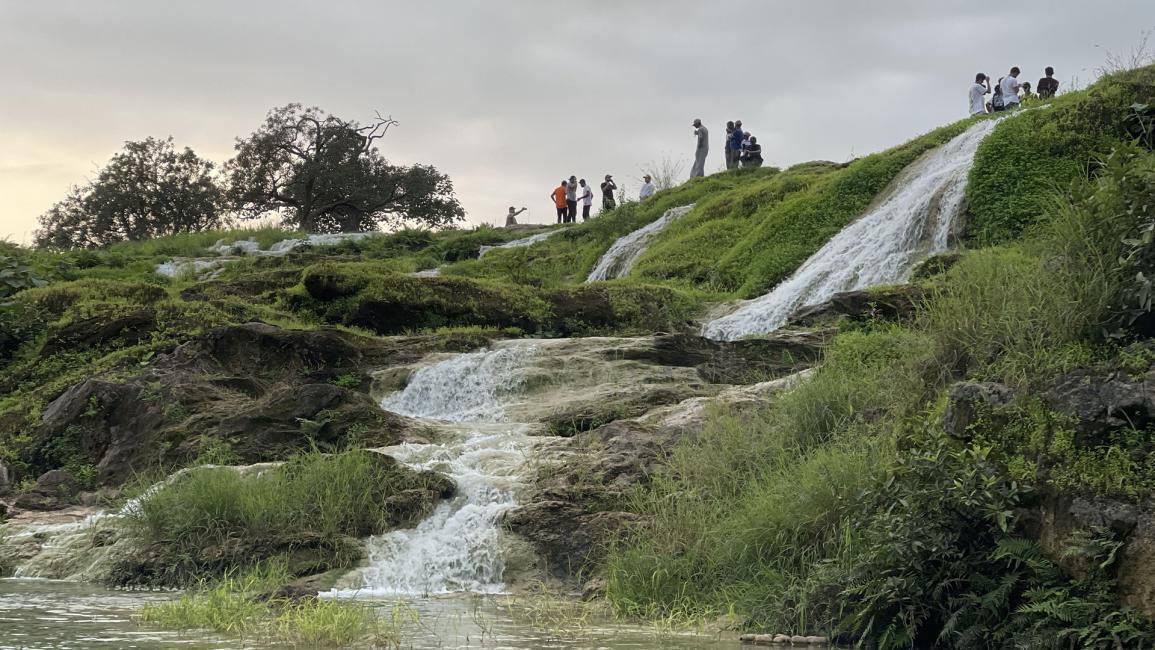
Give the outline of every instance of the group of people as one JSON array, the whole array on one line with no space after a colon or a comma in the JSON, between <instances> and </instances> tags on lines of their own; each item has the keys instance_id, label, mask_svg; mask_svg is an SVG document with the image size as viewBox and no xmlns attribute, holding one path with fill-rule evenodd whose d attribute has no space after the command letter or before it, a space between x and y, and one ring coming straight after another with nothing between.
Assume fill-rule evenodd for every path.
<instances>
[{"instance_id":1,"label":"group of people","mask_svg":"<svg viewBox=\"0 0 1155 650\"><path fill-rule=\"evenodd\" d=\"M757 143L757 138L743 129L741 120L726 122L725 159L727 169L760 167L763 162L761 145ZM695 119L692 124L696 138L695 160L690 173L691 178L705 176L705 165L709 150L709 141L708 130L699 119Z\"/></svg>"},{"instance_id":2,"label":"group of people","mask_svg":"<svg viewBox=\"0 0 1155 650\"><path fill-rule=\"evenodd\" d=\"M968 93L970 116L1012 110L1019 107L1023 101L1034 98L1030 82L1019 82L1021 71L1017 66L1011 68L1008 75L999 79L992 89L990 77L983 73L978 73ZM1045 70L1045 76L1039 80L1036 89L1038 98L1046 100L1054 97L1058 90L1059 83L1054 77L1054 69L1048 66ZM990 101L985 100L987 94L991 95Z\"/></svg>"},{"instance_id":3,"label":"group of people","mask_svg":"<svg viewBox=\"0 0 1155 650\"><path fill-rule=\"evenodd\" d=\"M556 208L558 224L569 223L576 223L578 204L582 206L582 221L589 220L595 194L585 178L579 179L572 174L568 179L564 179L548 196ZM613 210L617 204L616 194L618 187L611 174L607 174L600 186L603 210ZM657 189L651 175L647 174L642 177L644 182L639 191L639 199L644 200L654 194ZM518 225L516 217L528 209L524 207L517 209L510 205L506 218L506 227Z\"/></svg>"}]
</instances>

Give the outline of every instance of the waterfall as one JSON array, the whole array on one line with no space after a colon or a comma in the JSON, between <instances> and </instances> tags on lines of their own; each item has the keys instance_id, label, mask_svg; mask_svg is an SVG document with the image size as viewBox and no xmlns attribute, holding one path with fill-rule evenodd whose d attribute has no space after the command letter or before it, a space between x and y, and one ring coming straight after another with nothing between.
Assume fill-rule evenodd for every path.
<instances>
[{"instance_id":1,"label":"waterfall","mask_svg":"<svg viewBox=\"0 0 1155 650\"><path fill-rule=\"evenodd\" d=\"M940 147L927 153L904 170L886 195L857 220L845 228L813 255L788 279L766 294L744 304L734 312L709 322L704 328L704 335L715 340L732 340L773 331L784 324L798 308L823 302L839 292L904 281L912 268L923 258L948 249L952 230L962 209L968 174L979 144L995 127L999 120L982 120Z\"/></svg>"},{"instance_id":2,"label":"waterfall","mask_svg":"<svg viewBox=\"0 0 1155 650\"><path fill-rule=\"evenodd\" d=\"M624 277L630 273L652 239L675 220L686 214L693 208L693 204L667 210L660 218L620 238L604 253L586 279L586 283Z\"/></svg>"},{"instance_id":3,"label":"waterfall","mask_svg":"<svg viewBox=\"0 0 1155 650\"><path fill-rule=\"evenodd\" d=\"M441 504L414 529L392 531L369 540L369 567L364 571L362 588L353 593L417 595L463 591L490 593L503 592L504 559L500 544L499 517L517 504L515 498L530 441L530 425L505 422L505 404L513 398L523 383L520 373L539 349L533 341L513 341L493 350L458 355L416 371L405 389L382 399L382 409L438 422L439 438L435 443L407 443L379 450L416 469L441 471L457 483L457 496Z\"/></svg>"},{"instance_id":4,"label":"waterfall","mask_svg":"<svg viewBox=\"0 0 1155 650\"><path fill-rule=\"evenodd\" d=\"M479 248L479 258L483 256L490 251L497 248L513 248L529 246L539 243L563 231L560 227L548 231L494 246L488 246L484 245Z\"/></svg>"}]
</instances>

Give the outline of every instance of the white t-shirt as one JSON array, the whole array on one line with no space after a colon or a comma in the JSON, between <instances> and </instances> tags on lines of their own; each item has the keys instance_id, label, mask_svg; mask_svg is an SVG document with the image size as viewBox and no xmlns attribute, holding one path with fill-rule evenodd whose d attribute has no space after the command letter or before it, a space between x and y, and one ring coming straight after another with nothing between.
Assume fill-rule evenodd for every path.
<instances>
[{"instance_id":1,"label":"white t-shirt","mask_svg":"<svg viewBox=\"0 0 1155 650\"><path fill-rule=\"evenodd\" d=\"M656 190L655 185L651 182L646 182L641 188L639 194L639 199L644 199L654 194Z\"/></svg>"},{"instance_id":2,"label":"white t-shirt","mask_svg":"<svg viewBox=\"0 0 1155 650\"><path fill-rule=\"evenodd\" d=\"M969 91L970 109L970 115L982 114L986 114L985 97L987 90L984 84L974 83Z\"/></svg>"},{"instance_id":3,"label":"white t-shirt","mask_svg":"<svg viewBox=\"0 0 1155 650\"><path fill-rule=\"evenodd\" d=\"M1017 78L1009 76L1003 79L1000 86L1002 98L1004 106L1021 103L1018 96L1019 84Z\"/></svg>"},{"instance_id":4,"label":"white t-shirt","mask_svg":"<svg viewBox=\"0 0 1155 650\"><path fill-rule=\"evenodd\" d=\"M591 206L593 202L593 195L592 188L588 184L582 189L583 193L581 197L584 206Z\"/></svg>"}]
</instances>

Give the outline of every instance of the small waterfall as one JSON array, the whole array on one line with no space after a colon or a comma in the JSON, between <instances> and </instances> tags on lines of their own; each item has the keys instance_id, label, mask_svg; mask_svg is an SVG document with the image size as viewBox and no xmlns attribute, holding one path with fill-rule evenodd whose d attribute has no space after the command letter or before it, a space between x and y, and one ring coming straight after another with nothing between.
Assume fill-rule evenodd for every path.
<instances>
[{"instance_id":1,"label":"small waterfall","mask_svg":"<svg viewBox=\"0 0 1155 650\"><path fill-rule=\"evenodd\" d=\"M529 246L539 243L563 231L560 227L528 237L510 241L505 243L494 246L490 246L484 245L479 248L479 258L482 257L491 250L499 248L513 248Z\"/></svg>"},{"instance_id":2,"label":"small waterfall","mask_svg":"<svg viewBox=\"0 0 1155 650\"><path fill-rule=\"evenodd\" d=\"M519 374L538 350L532 341L515 341L494 350L462 354L416 371L406 388L381 400L382 408L405 415L439 421L440 440L431 444L408 443L380 450L415 468L439 471L452 477L459 491L453 500L439 504L433 513L413 529L392 531L369 540L369 568L363 573L363 588L354 592L339 592L335 595L371 594L416 595L464 591L490 593L503 591L504 559L500 544L499 517L517 504L515 498L530 441L530 425L505 422L505 405L524 383Z\"/></svg>"},{"instance_id":3,"label":"small waterfall","mask_svg":"<svg viewBox=\"0 0 1155 650\"><path fill-rule=\"evenodd\" d=\"M981 120L947 143L923 156L905 169L885 197L856 221L846 227L810 258L789 278L767 294L746 303L734 312L707 323L703 332L706 337L718 340L732 340L773 331L784 324L798 308L823 302L836 293L903 281L915 264L930 255L947 250L955 222L962 210L968 174L979 144L995 127L999 120Z\"/></svg>"},{"instance_id":4,"label":"small waterfall","mask_svg":"<svg viewBox=\"0 0 1155 650\"><path fill-rule=\"evenodd\" d=\"M675 220L688 213L694 206L692 204L667 210L662 217L618 239L603 255L588 276L585 282L587 283L624 277L630 273L652 239Z\"/></svg>"}]
</instances>

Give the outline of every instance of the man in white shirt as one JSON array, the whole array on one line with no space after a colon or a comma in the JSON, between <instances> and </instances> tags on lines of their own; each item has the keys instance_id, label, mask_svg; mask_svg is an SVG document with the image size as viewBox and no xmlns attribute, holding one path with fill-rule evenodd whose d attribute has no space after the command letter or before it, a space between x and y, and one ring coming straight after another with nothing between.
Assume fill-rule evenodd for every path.
<instances>
[{"instance_id":1,"label":"man in white shirt","mask_svg":"<svg viewBox=\"0 0 1155 650\"><path fill-rule=\"evenodd\" d=\"M1021 87L1017 78L1021 70L1017 67L1012 67L1008 76L1003 78L1000 86L1004 110L1011 110L1018 107L1020 103L1019 92Z\"/></svg>"},{"instance_id":2,"label":"man in white shirt","mask_svg":"<svg viewBox=\"0 0 1155 650\"><path fill-rule=\"evenodd\" d=\"M579 180L579 184L582 189L582 192L580 196L582 203L582 216L584 222L589 219L593 200L593 194L592 189L584 178Z\"/></svg>"},{"instance_id":3,"label":"man in white shirt","mask_svg":"<svg viewBox=\"0 0 1155 650\"><path fill-rule=\"evenodd\" d=\"M652 182L651 175L647 174L642 178L645 181L640 190L639 195L639 200L644 200L654 194L656 190L656 186Z\"/></svg>"},{"instance_id":4,"label":"man in white shirt","mask_svg":"<svg viewBox=\"0 0 1155 650\"><path fill-rule=\"evenodd\" d=\"M970 88L969 93L970 115L986 114L985 95L992 92L989 82L989 78L983 73L978 73L975 78L975 82Z\"/></svg>"}]
</instances>

